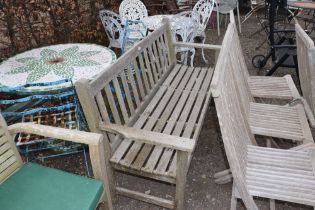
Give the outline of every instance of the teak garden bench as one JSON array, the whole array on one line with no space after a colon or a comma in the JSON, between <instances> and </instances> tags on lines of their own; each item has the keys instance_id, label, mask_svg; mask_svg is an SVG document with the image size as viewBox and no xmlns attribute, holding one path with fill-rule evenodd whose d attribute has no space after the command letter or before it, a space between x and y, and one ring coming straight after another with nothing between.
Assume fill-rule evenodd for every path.
<instances>
[{"instance_id":1,"label":"teak garden bench","mask_svg":"<svg viewBox=\"0 0 315 210\"><path fill-rule=\"evenodd\" d=\"M48 210L59 209L76 210L80 209L85 210L90 210L97 209L99 203L104 202L108 203L108 196L106 188L108 188L108 183L105 171L103 166L104 160L104 154L103 135L99 134L85 132L28 123L22 123L14 124L8 127L0 113L0 208L8 210L22 209L25 210L40 210L44 209ZM13 138L11 134L21 133L20 132L64 140L89 145L90 155L95 180L54 169L45 167L31 163L23 164L21 157L18 152Z\"/></svg>"},{"instance_id":2,"label":"teak garden bench","mask_svg":"<svg viewBox=\"0 0 315 210\"><path fill-rule=\"evenodd\" d=\"M184 195L187 172L192 153L195 147L211 95L210 90L210 84L213 72L212 68L206 68L190 67L176 63L175 46L196 47L219 50L220 46L197 44L173 43L169 23L164 19L164 25L152 33L127 52L105 71L92 81L81 80L76 83L79 99L91 131L99 133L106 132L108 139L106 143L106 164L111 182L111 193L114 197L115 193L169 208L184 209ZM176 190L175 201L160 198L120 187L115 186L115 177L113 173L114 169L139 176L176 184Z\"/></svg>"},{"instance_id":3,"label":"teak garden bench","mask_svg":"<svg viewBox=\"0 0 315 210\"><path fill-rule=\"evenodd\" d=\"M301 27L298 23L295 24L296 38L297 50L297 54L299 69L299 75L301 87L303 95L311 109L312 113L315 114L315 88L314 90L315 84L315 49L314 42ZM314 124L312 127L315 126Z\"/></svg>"},{"instance_id":4,"label":"teak garden bench","mask_svg":"<svg viewBox=\"0 0 315 210\"><path fill-rule=\"evenodd\" d=\"M251 123L246 114L246 107L241 97L242 93L231 66L236 64L229 59L228 53L233 45L237 40L234 35L235 27L231 22L226 32L215 70L211 86L211 89L215 103L224 145L226 153L233 177L233 189L231 201L231 210L237 209L237 198L241 198L247 209L254 210L259 210L252 197L256 196L314 206L315 204L315 197L314 193L315 187L314 148L309 150L305 146L303 151L289 150L262 147L258 147L250 125ZM274 202L270 209L275 209Z\"/></svg>"}]
</instances>

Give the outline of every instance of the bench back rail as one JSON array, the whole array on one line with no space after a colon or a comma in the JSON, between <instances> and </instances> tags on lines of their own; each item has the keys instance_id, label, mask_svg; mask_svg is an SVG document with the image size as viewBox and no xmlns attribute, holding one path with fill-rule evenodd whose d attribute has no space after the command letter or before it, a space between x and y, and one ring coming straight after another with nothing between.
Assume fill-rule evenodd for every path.
<instances>
[{"instance_id":1,"label":"bench back rail","mask_svg":"<svg viewBox=\"0 0 315 210\"><path fill-rule=\"evenodd\" d=\"M123 125L132 126L148 104L157 91L160 86L176 63L174 49L169 28L167 23L147 37L130 50L131 52L125 54L121 57L110 67L92 81L82 79L76 83L76 87L82 107L83 107L88 124L91 131L100 133L99 125L103 122L104 124L113 123ZM110 136L111 143L115 142L115 145L120 144Z\"/></svg>"},{"instance_id":2,"label":"bench back rail","mask_svg":"<svg viewBox=\"0 0 315 210\"><path fill-rule=\"evenodd\" d=\"M211 85L211 89L214 98L222 136L226 153L235 182L240 195L244 201L245 204L248 209L257 209L256 205L246 186L246 176L247 154L247 146L252 144L253 135L250 130L249 126L247 122L247 117L242 113L244 112L239 90L238 85L232 71L230 70L235 63L231 63L231 59L227 59L226 56L230 49L231 40L233 40L234 32L233 26L229 23L222 46L221 51L219 56Z\"/></svg>"},{"instance_id":3,"label":"bench back rail","mask_svg":"<svg viewBox=\"0 0 315 210\"><path fill-rule=\"evenodd\" d=\"M315 71L315 48L313 40L311 39L301 27L298 23L295 25L296 35L297 49L297 53L299 69L299 75L302 92L304 97L313 111L313 115L315 112L315 74L314 69Z\"/></svg>"}]
</instances>

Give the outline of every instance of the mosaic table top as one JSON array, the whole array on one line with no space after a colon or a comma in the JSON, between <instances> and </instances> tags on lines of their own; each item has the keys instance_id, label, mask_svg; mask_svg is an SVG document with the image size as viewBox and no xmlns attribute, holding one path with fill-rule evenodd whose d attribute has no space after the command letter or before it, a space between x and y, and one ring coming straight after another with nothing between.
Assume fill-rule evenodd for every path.
<instances>
[{"instance_id":1,"label":"mosaic table top","mask_svg":"<svg viewBox=\"0 0 315 210\"><path fill-rule=\"evenodd\" d=\"M116 56L114 52L108 48L99 45L91 44L60 44L34 49L14 56L0 64L0 87L14 87L24 85L28 83L49 82L65 79L71 79L73 83L74 83L81 78L91 79L105 69L116 60Z\"/></svg>"}]
</instances>

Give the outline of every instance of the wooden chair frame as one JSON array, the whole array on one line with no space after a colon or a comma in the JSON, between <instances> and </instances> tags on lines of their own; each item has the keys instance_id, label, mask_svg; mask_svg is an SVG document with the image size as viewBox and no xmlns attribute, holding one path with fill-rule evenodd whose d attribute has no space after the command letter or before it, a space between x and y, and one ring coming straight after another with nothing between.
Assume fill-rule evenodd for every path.
<instances>
[{"instance_id":1,"label":"wooden chair frame","mask_svg":"<svg viewBox=\"0 0 315 210\"><path fill-rule=\"evenodd\" d=\"M12 137L13 135L21 132L26 133L34 134L42 136L54 138L88 145L89 146L90 156L94 177L94 178L103 182L103 186L104 190L100 199L99 203L105 202L105 204L109 209L113 209L110 195L107 193L109 188L107 174L105 166L105 155L104 146L103 135L99 134L85 132L54 127L35 124L29 123L18 123L7 127L6 122L0 114L0 131L5 133L4 137L0 139L0 143L4 143L0 148L7 145L12 152L12 154L10 157L2 156L0 157L2 162L0 166L1 170L0 177L0 183L4 182L8 178L15 172L20 169L23 165L22 159L16 148L14 141ZM5 165L10 163L10 166L4 169Z\"/></svg>"},{"instance_id":2,"label":"wooden chair frame","mask_svg":"<svg viewBox=\"0 0 315 210\"><path fill-rule=\"evenodd\" d=\"M315 49L314 42L307 34L302 28L296 20L295 28L296 34L297 50L297 54L299 69L299 77L303 96L308 104L313 115L314 115L315 111L315 91L313 87L315 86L315 75L314 71L315 67ZM315 127L315 123L313 122L311 127Z\"/></svg>"}]
</instances>

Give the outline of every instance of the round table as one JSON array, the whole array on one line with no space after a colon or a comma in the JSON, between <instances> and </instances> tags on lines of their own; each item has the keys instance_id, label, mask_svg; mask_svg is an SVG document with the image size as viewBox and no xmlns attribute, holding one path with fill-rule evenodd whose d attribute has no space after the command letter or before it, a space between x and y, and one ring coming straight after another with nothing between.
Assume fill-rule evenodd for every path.
<instances>
[{"instance_id":1,"label":"round table","mask_svg":"<svg viewBox=\"0 0 315 210\"><path fill-rule=\"evenodd\" d=\"M64 79L71 79L73 83L74 83L81 78L91 79L105 69L116 60L116 56L114 52L108 48L99 45L91 44L80 44L76 43L74 44L62 44L49 46L30 50L12 57L0 64L0 87L15 87L24 85L28 83L51 82ZM35 91L45 90L45 87L32 87L31 90L37 89ZM55 87L56 90L64 86L59 85Z\"/></svg>"},{"instance_id":2,"label":"round table","mask_svg":"<svg viewBox=\"0 0 315 210\"><path fill-rule=\"evenodd\" d=\"M174 15L155 15L153 16L149 16L143 19L142 18L143 23L147 26L149 30L155 30L162 26L162 22L163 18L168 18L170 21L173 16Z\"/></svg>"}]
</instances>

